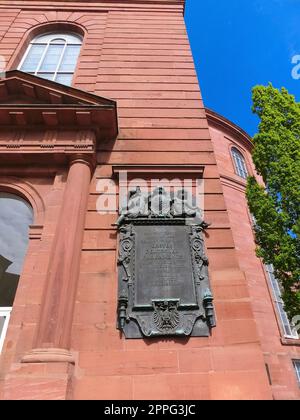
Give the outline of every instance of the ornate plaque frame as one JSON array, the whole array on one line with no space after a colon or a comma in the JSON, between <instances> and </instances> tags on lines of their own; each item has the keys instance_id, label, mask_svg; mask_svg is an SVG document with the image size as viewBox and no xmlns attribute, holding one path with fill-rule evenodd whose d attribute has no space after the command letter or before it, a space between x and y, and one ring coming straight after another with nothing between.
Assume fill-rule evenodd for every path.
<instances>
[{"instance_id":1,"label":"ornate plaque frame","mask_svg":"<svg viewBox=\"0 0 300 420\"><path fill-rule=\"evenodd\" d=\"M163 188L158 188L150 194L144 195L139 187L130 194L127 210L123 211L117 223L119 232L119 256L118 260L119 272L118 327L128 339L166 337L208 337L215 324L215 316L212 295L209 282L208 269L209 263L205 253L204 236L204 231L208 226L201 217L201 212L198 208L188 205L184 191L175 197L171 197Z\"/></svg>"}]
</instances>

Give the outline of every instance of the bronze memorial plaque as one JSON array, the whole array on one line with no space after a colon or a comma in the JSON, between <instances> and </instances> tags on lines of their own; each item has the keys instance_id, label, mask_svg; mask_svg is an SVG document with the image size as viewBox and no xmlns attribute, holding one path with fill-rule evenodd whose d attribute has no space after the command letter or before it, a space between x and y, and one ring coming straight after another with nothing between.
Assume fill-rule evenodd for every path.
<instances>
[{"instance_id":1,"label":"bronze memorial plaque","mask_svg":"<svg viewBox=\"0 0 300 420\"><path fill-rule=\"evenodd\" d=\"M159 188L150 194L144 196L138 187L130 196L127 210L122 213L117 223L120 237L118 262L119 268L118 328L124 332L126 338L135 338L169 336L179 337L196 336L208 336L215 325L213 298L210 288L208 274L208 260L205 253L203 232L208 226L201 217L199 209L187 206L184 190L174 197L169 196L163 188Z\"/></svg>"},{"instance_id":2,"label":"bronze memorial plaque","mask_svg":"<svg viewBox=\"0 0 300 420\"><path fill-rule=\"evenodd\" d=\"M182 305L197 305L195 285L193 277L193 269L190 249L189 234L190 228L185 226L159 225L149 226L135 226L136 238L136 253L135 257L136 277L135 306L147 306L154 299L167 299L171 297L176 298L180 297Z\"/></svg>"}]
</instances>

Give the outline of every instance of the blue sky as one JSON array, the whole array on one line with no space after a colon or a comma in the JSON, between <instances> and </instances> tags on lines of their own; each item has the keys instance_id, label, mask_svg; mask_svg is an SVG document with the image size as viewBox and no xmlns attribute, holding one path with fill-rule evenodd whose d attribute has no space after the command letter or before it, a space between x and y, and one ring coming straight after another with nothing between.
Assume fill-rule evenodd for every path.
<instances>
[{"instance_id":1,"label":"blue sky","mask_svg":"<svg viewBox=\"0 0 300 420\"><path fill-rule=\"evenodd\" d=\"M228 118L240 126L252 135L256 132L258 120L251 112L251 90L254 85L271 83L278 88L284 86L300 100L300 80L292 79L292 70L295 66L292 62L292 57L300 54L300 0L186 0L186 22L205 105Z\"/></svg>"}]
</instances>

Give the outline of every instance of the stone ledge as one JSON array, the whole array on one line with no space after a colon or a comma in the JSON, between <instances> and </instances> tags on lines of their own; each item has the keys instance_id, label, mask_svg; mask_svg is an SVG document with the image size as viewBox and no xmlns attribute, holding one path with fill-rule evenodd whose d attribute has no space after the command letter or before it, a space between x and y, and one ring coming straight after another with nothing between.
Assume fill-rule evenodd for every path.
<instances>
[{"instance_id":1,"label":"stone ledge","mask_svg":"<svg viewBox=\"0 0 300 420\"><path fill-rule=\"evenodd\" d=\"M44 348L46 349L34 349L24 355L21 361L23 363L66 363L75 364L75 358L73 354L68 350L60 349L48 348L50 349Z\"/></svg>"}]
</instances>

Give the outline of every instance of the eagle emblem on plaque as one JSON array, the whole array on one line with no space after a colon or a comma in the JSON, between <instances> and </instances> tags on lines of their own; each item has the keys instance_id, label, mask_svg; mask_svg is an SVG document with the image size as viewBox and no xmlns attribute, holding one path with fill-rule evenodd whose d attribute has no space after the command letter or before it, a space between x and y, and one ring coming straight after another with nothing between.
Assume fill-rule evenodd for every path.
<instances>
[{"instance_id":1,"label":"eagle emblem on plaque","mask_svg":"<svg viewBox=\"0 0 300 420\"><path fill-rule=\"evenodd\" d=\"M179 300L169 300L171 301L163 300L153 301L153 305L154 309L153 317L154 323L158 330L167 334L175 331L179 324L180 316L178 310Z\"/></svg>"}]
</instances>

